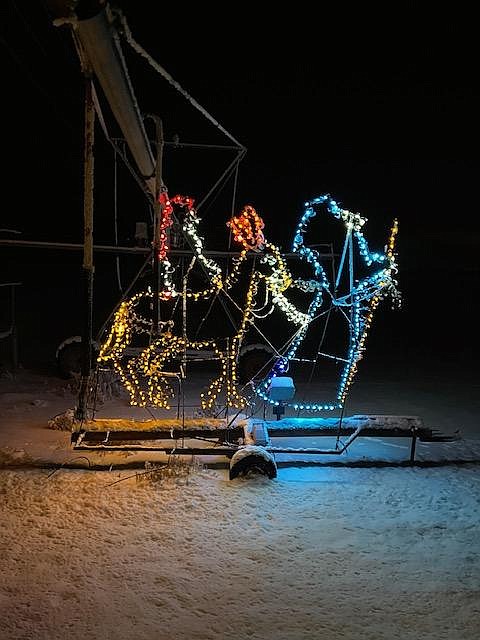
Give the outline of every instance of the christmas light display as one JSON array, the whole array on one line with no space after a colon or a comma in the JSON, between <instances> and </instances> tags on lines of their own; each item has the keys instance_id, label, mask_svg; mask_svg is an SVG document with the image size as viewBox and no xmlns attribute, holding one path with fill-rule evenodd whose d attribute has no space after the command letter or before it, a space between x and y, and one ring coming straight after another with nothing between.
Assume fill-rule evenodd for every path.
<instances>
[{"instance_id":1,"label":"christmas light display","mask_svg":"<svg viewBox=\"0 0 480 640\"><path fill-rule=\"evenodd\" d=\"M165 261L167 257L168 248L168 242L167 229L172 226L173 220L172 221L173 206L166 193L161 193L159 197L159 201L161 205L161 213L159 225L159 238L158 257L160 261Z\"/></svg>"},{"instance_id":2,"label":"christmas light display","mask_svg":"<svg viewBox=\"0 0 480 640\"><path fill-rule=\"evenodd\" d=\"M129 393L131 405L142 406L150 405L166 409L170 408L169 400L173 395L166 368L183 357L187 350L204 351L213 351L215 359L220 362L221 371L219 376L212 381L207 391L201 394L202 409L208 410L214 406L220 393L224 388L226 405L240 409L247 402L237 391L237 366L239 342L244 332L240 331L222 351L214 340L195 341L173 335L173 320L159 323L161 334L135 356L131 356L129 348L134 337L140 334L152 335L152 319L139 312L138 307L143 303L149 309L154 301L154 293L150 290L138 293L128 300L121 303L115 315L108 337L102 345L98 358L99 363L112 363L122 383ZM164 288L157 294L160 301L167 302L179 295L170 277L173 272L167 254L168 248L166 230L172 223L173 205L178 205L183 211L183 230L192 242L196 257L206 270L211 286L201 291L185 291L185 297L194 301L207 298L222 289L229 289L235 282L246 258L247 250L242 251L229 275L223 279L221 268L203 254L203 239L198 235L197 228L200 221L195 212L193 199L185 196L176 196L170 200L166 194L161 194L160 248L158 255L161 262Z\"/></svg>"},{"instance_id":3,"label":"christmas light display","mask_svg":"<svg viewBox=\"0 0 480 640\"><path fill-rule=\"evenodd\" d=\"M340 377L335 399L331 402L285 403L297 410L318 411L331 411L342 407L357 370L357 365L363 354L368 331L371 325L374 313L380 301L389 294L399 304L400 295L396 287L397 283L394 277L398 270L394 255L395 239L398 232L398 221L394 220L386 250L383 254L370 252L367 241L363 234L362 228L368 220L359 214L341 209L327 194L305 203L305 211L296 229L292 250L297 253L311 265L317 280L312 283L303 281L295 283L302 290L313 291L318 288L308 310L308 315L311 321L323 301L323 291L327 291L334 306L350 307L350 341L345 365ZM341 298L335 298L316 251L304 245L304 234L311 219L315 216L320 205L325 205L327 212L343 222L346 230L346 247L351 235L356 239L361 257L366 266L378 263L385 265L382 269L358 282L351 290L348 295ZM297 334L284 358L280 358L264 381L256 387L256 394L274 406L279 404L269 398L268 392L273 378L285 371L285 363L293 359L304 338L310 322L306 322Z\"/></svg>"},{"instance_id":4,"label":"christmas light display","mask_svg":"<svg viewBox=\"0 0 480 640\"><path fill-rule=\"evenodd\" d=\"M262 230L264 227L264 222L251 205L245 206L240 215L231 219L227 224L232 230L234 241L243 245L244 249L256 250L262 248L265 242L264 236Z\"/></svg>"},{"instance_id":5,"label":"christmas light display","mask_svg":"<svg viewBox=\"0 0 480 640\"><path fill-rule=\"evenodd\" d=\"M120 305L109 334L100 350L99 361L112 363L129 394L132 404L140 406L150 405L167 409L173 393L167 374L175 361L185 359L186 350L211 351L220 364L220 372L200 398L202 409L212 409L223 390L226 406L241 408L247 401L237 390L237 365L240 348L251 326L277 309L293 327L293 334L283 353L278 352L267 378L254 387L255 393L269 404L278 405L278 401L271 400L268 393L273 378L286 372L326 296L330 305L344 309L343 316L349 323L349 343L335 398L331 400L286 404L299 410L314 411L331 411L342 407L364 351L367 334L380 301L387 296L399 300L395 277L397 270L394 253L398 225L395 220L384 253L371 252L362 230L367 220L362 215L342 209L330 196L325 195L308 202L294 234L293 252L311 268L311 279L294 279L279 248L264 238L264 222L250 204L228 222L234 238L243 248L228 274L224 275L219 265L205 255L203 241L198 232L199 221L192 198L180 196L170 199L162 193L158 256L162 266L163 288L157 295L161 301L167 302L181 295L193 302L230 291L245 266L248 250L259 253L257 266L253 268L243 304L235 305L242 310L241 325L235 334L223 340L225 347L219 348L220 338L198 341L175 335L173 320L160 323L159 333L153 333L152 319L138 308L142 305L149 309L155 299L151 290L137 294ZM167 230L171 225L176 206L180 210L182 228L193 248L195 258L203 267L208 283L202 291L191 291L188 287L180 294L173 283L174 270L169 262ZM319 252L305 245L304 236L309 224L322 208L344 225L345 241L337 283L330 283L321 264ZM375 272L355 282L346 295L336 297L336 289L348 250L353 251L353 240L357 243L358 251L364 266L380 265ZM142 333L150 335L150 344L132 357L129 348L135 335ZM286 294L295 290L312 295L306 311L302 311ZM258 299L261 291L263 296L262 303ZM350 272L350 283L354 281Z\"/></svg>"}]
</instances>

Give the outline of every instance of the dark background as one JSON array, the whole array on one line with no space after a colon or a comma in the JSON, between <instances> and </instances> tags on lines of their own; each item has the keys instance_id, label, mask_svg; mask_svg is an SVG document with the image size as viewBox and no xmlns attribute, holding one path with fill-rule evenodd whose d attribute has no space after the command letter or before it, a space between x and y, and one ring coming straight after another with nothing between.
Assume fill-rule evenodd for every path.
<instances>
[{"instance_id":1,"label":"dark background","mask_svg":"<svg viewBox=\"0 0 480 640\"><path fill-rule=\"evenodd\" d=\"M294 5L259 18L254 5L230 6L228 13L173 11L150 3L119 1L136 40L249 151L240 166L235 211L247 202L253 204L265 220L267 238L288 250L304 200L330 192L340 204L369 218L366 232L372 247L383 247L393 217L399 218L398 257L403 308L392 312L387 305L380 311L371 333L367 358L374 372L433 368L476 375L479 299L478 136L479 93L473 15L451 11L420 12L414 3L383 10L343 6L309 9ZM19 237L2 232L0 237L82 243L83 81L69 28L54 26L46 3L8 0L2 4L1 32L3 199L0 228L21 230ZM17 304L20 356L23 366L46 367L53 365L56 346L68 336L82 331L81 252L1 248L2 281L21 280ZM230 144L126 45L125 54L141 111L161 115L167 140L176 135L185 142ZM186 193L200 200L226 164L221 152L185 152L170 150L165 152L165 181L171 193ZM114 238L113 152L96 126L95 243L112 245ZM136 221L150 221L148 205L125 168L118 167L118 243L132 246ZM113 257L96 254L94 325L100 326L120 295ZM224 222L231 216L232 184L200 212L207 248L227 249L228 233ZM141 266L140 258L121 258L123 284ZM1 357L7 359L7 345L0 343ZM106 118L116 132L104 103Z\"/></svg>"}]
</instances>

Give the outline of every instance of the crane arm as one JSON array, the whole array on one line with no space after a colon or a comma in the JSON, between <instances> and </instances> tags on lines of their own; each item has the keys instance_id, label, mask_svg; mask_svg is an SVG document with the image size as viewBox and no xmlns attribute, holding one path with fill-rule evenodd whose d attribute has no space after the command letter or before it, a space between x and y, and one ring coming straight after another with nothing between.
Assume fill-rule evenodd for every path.
<instances>
[{"instance_id":1,"label":"crane arm","mask_svg":"<svg viewBox=\"0 0 480 640\"><path fill-rule=\"evenodd\" d=\"M119 42L119 33L111 10L106 0L68 0L48 0L47 5L58 23L68 23L72 27L77 44L81 49L82 62L92 70L98 81L125 139L138 171L152 197L156 197L155 161L144 126L143 121Z\"/></svg>"}]
</instances>

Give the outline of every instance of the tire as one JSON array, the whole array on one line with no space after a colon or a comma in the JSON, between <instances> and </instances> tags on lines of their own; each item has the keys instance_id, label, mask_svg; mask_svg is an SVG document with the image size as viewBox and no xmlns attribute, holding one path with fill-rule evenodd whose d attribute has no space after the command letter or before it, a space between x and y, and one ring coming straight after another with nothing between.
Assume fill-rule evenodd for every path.
<instances>
[{"instance_id":1,"label":"tire","mask_svg":"<svg viewBox=\"0 0 480 640\"><path fill-rule=\"evenodd\" d=\"M57 354L57 363L60 376L66 379L70 379L80 374L81 370L82 354L82 345L78 342L72 342L60 348Z\"/></svg>"},{"instance_id":2,"label":"tire","mask_svg":"<svg viewBox=\"0 0 480 640\"><path fill-rule=\"evenodd\" d=\"M252 474L260 474L268 476L271 479L276 478L277 474L277 469L275 461L271 455L264 456L261 452L261 447L249 446L252 452L244 456L244 450L241 449L235 453L230 462L230 467L229 476L230 480L240 476L246 476ZM256 448L259 453L254 452Z\"/></svg>"},{"instance_id":3,"label":"tire","mask_svg":"<svg viewBox=\"0 0 480 640\"><path fill-rule=\"evenodd\" d=\"M241 384L246 384L252 380L256 380L264 378L268 373L273 363L272 357L272 353L264 348L260 347L256 347L245 351L240 355L238 365L239 380Z\"/></svg>"},{"instance_id":4,"label":"tire","mask_svg":"<svg viewBox=\"0 0 480 640\"><path fill-rule=\"evenodd\" d=\"M83 355L82 348L82 344L81 340L76 340L63 343L59 348L56 355L58 370L62 378L69 379L77 377L81 374L82 362ZM97 351L94 344L92 354L92 361L95 362L97 355Z\"/></svg>"}]
</instances>

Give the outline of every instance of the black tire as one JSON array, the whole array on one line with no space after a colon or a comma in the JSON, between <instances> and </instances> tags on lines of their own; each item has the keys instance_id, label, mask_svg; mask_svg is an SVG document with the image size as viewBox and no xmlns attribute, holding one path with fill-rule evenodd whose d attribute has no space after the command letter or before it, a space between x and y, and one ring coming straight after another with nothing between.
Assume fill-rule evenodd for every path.
<instances>
[{"instance_id":1,"label":"black tire","mask_svg":"<svg viewBox=\"0 0 480 640\"><path fill-rule=\"evenodd\" d=\"M246 384L252 380L261 380L267 375L270 369L273 364L272 353L266 350L260 348L256 348L244 352L239 358L238 367L239 380L241 384Z\"/></svg>"},{"instance_id":2,"label":"black tire","mask_svg":"<svg viewBox=\"0 0 480 640\"><path fill-rule=\"evenodd\" d=\"M66 379L70 379L80 374L81 370L82 356L82 344L79 342L72 342L64 345L57 354L57 363L59 372L62 377Z\"/></svg>"},{"instance_id":3,"label":"black tire","mask_svg":"<svg viewBox=\"0 0 480 640\"><path fill-rule=\"evenodd\" d=\"M244 476L255 473L265 475L272 479L277 476L277 469L275 464L273 461L265 459L263 456L253 454L244 457L230 467L229 478L231 480L239 476Z\"/></svg>"},{"instance_id":4,"label":"black tire","mask_svg":"<svg viewBox=\"0 0 480 640\"><path fill-rule=\"evenodd\" d=\"M57 352L57 364L59 372L62 378L69 379L73 378L81 374L82 362L83 355L82 350L82 343L78 341L74 341L66 344ZM95 365L95 362L98 354L96 348L93 346L92 357L92 369Z\"/></svg>"}]
</instances>

